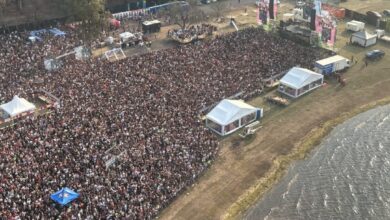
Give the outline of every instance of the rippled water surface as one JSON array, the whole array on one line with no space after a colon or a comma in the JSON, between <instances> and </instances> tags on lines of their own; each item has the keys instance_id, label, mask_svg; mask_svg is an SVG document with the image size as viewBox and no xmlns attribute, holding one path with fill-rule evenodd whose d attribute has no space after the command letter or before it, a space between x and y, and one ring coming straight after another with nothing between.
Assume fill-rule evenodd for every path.
<instances>
[{"instance_id":1,"label":"rippled water surface","mask_svg":"<svg viewBox=\"0 0 390 220\"><path fill-rule=\"evenodd\" d=\"M306 160L295 163L288 171L287 175L269 192L248 211L245 218L249 220L266 219L352 219L390 219L390 105L377 108L361 114L336 127L313 152Z\"/></svg>"}]
</instances>

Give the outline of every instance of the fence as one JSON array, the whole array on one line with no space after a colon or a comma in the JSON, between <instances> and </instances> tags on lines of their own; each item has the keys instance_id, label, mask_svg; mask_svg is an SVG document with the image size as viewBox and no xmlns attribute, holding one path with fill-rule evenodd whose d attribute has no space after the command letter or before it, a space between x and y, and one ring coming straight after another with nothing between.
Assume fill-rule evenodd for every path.
<instances>
[{"instance_id":1,"label":"fence","mask_svg":"<svg viewBox=\"0 0 390 220\"><path fill-rule=\"evenodd\" d=\"M390 31L387 27L390 22L389 20L379 20L373 17L368 16L365 14L360 13L349 9L345 9L345 16L350 19L365 22L381 29L386 29L389 31Z\"/></svg>"},{"instance_id":2,"label":"fence","mask_svg":"<svg viewBox=\"0 0 390 220\"><path fill-rule=\"evenodd\" d=\"M345 9L345 15L346 17L351 19L360 21L364 22L367 21L367 15L348 9Z\"/></svg>"}]
</instances>

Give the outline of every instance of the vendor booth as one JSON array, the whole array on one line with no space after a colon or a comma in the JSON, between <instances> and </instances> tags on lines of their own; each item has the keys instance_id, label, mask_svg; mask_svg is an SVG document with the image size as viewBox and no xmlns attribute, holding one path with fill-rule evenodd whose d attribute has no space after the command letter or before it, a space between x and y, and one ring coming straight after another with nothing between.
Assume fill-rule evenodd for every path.
<instances>
[{"instance_id":1,"label":"vendor booth","mask_svg":"<svg viewBox=\"0 0 390 220\"><path fill-rule=\"evenodd\" d=\"M125 42L126 42L130 39L134 38L135 37L134 34L133 34L129 32L124 32L120 34L119 35L122 43Z\"/></svg>"},{"instance_id":2,"label":"vendor booth","mask_svg":"<svg viewBox=\"0 0 390 220\"><path fill-rule=\"evenodd\" d=\"M161 27L161 22L157 20L153 20L151 21L144 21L142 24L142 29L144 34L148 33L152 33L159 32Z\"/></svg>"},{"instance_id":3,"label":"vendor booth","mask_svg":"<svg viewBox=\"0 0 390 220\"><path fill-rule=\"evenodd\" d=\"M377 39L377 35L371 34L365 31L360 31L362 32L359 32L352 34L351 39L351 43L355 43L361 46L366 47L376 44Z\"/></svg>"},{"instance_id":4,"label":"vendor booth","mask_svg":"<svg viewBox=\"0 0 390 220\"><path fill-rule=\"evenodd\" d=\"M263 109L257 108L250 105L246 103L242 100L234 100L224 99L206 115L206 126L215 132L222 136L232 133L242 127L256 120L260 119L263 115Z\"/></svg>"},{"instance_id":5,"label":"vendor booth","mask_svg":"<svg viewBox=\"0 0 390 220\"><path fill-rule=\"evenodd\" d=\"M323 80L324 76L307 69L297 67L293 67L280 81L278 91L290 97L295 98L299 97L306 93L319 87L323 84Z\"/></svg>"},{"instance_id":6,"label":"vendor booth","mask_svg":"<svg viewBox=\"0 0 390 220\"><path fill-rule=\"evenodd\" d=\"M20 114L33 111L36 108L35 105L29 102L25 99L24 98L20 98L17 96L13 96L15 97L11 101L0 106L0 110L1 109L11 117L14 117L20 115Z\"/></svg>"}]
</instances>

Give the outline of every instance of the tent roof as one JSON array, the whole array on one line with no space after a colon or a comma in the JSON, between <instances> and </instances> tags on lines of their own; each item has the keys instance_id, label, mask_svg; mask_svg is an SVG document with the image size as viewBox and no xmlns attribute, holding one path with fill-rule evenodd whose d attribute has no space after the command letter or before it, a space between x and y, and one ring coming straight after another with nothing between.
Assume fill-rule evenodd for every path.
<instances>
[{"instance_id":1,"label":"tent roof","mask_svg":"<svg viewBox=\"0 0 390 220\"><path fill-rule=\"evenodd\" d=\"M378 36L369 33L365 31L362 31L354 33L353 32L352 36L357 37L363 39L368 39L375 38Z\"/></svg>"},{"instance_id":2,"label":"tent roof","mask_svg":"<svg viewBox=\"0 0 390 220\"><path fill-rule=\"evenodd\" d=\"M17 96L13 96L15 97L11 101L0 106L0 108L4 110L9 115L12 117L19 114L35 109L35 105L29 102L25 99L24 98L20 98Z\"/></svg>"},{"instance_id":3,"label":"tent roof","mask_svg":"<svg viewBox=\"0 0 390 220\"><path fill-rule=\"evenodd\" d=\"M234 100L224 99L215 107L207 114L206 118L211 120L221 125L226 125L239 119L243 117L244 116L257 111L257 108L254 107L246 103L242 100Z\"/></svg>"},{"instance_id":4,"label":"tent roof","mask_svg":"<svg viewBox=\"0 0 390 220\"><path fill-rule=\"evenodd\" d=\"M124 32L120 34L119 33L120 38L122 38L126 39L134 37L134 34L133 34L129 32Z\"/></svg>"},{"instance_id":5,"label":"tent roof","mask_svg":"<svg viewBox=\"0 0 390 220\"><path fill-rule=\"evenodd\" d=\"M316 63L321 64L319 65L323 66L336 62L342 60L343 60L347 59L339 55L334 55L336 56L332 56L321 60L316 61Z\"/></svg>"},{"instance_id":6,"label":"tent roof","mask_svg":"<svg viewBox=\"0 0 390 220\"><path fill-rule=\"evenodd\" d=\"M144 21L143 24L146 25L158 24L161 23L159 20L153 20L151 21Z\"/></svg>"},{"instance_id":7,"label":"tent roof","mask_svg":"<svg viewBox=\"0 0 390 220\"><path fill-rule=\"evenodd\" d=\"M366 23L354 20L351 21L346 23L359 24L357 25L362 24L364 25Z\"/></svg>"},{"instance_id":8,"label":"tent roof","mask_svg":"<svg viewBox=\"0 0 390 220\"><path fill-rule=\"evenodd\" d=\"M53 28L48 30L55 36L65 36L65 32L62 31L57 28Z\"/></svg>"},{"instance_id":9,"label":"tent roof","mask_svg":"<svg viewBox=\"0 0 390 220\"><path fill-rule=\"evenodd\" d=\"M295 89L298 89L303 87L309 84L322 78L323 78L323 75L319 74L307 69L296 67L293 68L289 70L289 71L280 81L281 84L284 84Z\"/></svg>"},{"instance_id":10,"label":"tent roof","mask_svg":"<svg viewBox=\"0 0 390 220\"><path fill-rule=\"evenodd\" d=\"M58 191L50 195L51 199L57 202L62 205L65 205L78 198L79 196L79 194L70 189L71 188L65 187Z\"/></svg>"}]
</instances>

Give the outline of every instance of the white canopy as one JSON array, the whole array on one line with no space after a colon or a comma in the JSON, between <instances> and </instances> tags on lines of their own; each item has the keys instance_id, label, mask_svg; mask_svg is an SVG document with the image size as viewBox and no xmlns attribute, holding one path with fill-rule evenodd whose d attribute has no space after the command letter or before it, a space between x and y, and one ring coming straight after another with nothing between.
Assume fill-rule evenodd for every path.
<instances>
[{"instance_id":1,"label":"white canopy","mask_svg":"<svg viewBox=\"0 0 390 220\"><path fill-rule=\"evenodd\" d=\"M129 32L124 32L120 34L119 35L122 40L123 41L124 41L130 38L134 38L135 37L134 34L133 34Z\"/></svg>"},{"instance_id":2,"label":"white canopy","mask_svg":"<svg viewBox=\"0 0 390 220\"><path fill-rule=\"evenodd\" d=\"M144 21L143 24L146 25L158 24L161 23L159 20L153 20L151 21Z\"/></svg>"},{"instance_id":3,"label":"white canopy","mask_svg":"<svg viewBox=\"0 0 390 220\"><path fill-rule=\"evenodd\" d=\"M12 117L27 111L33 110L35 109L35 105L29 102L25 99L24 98L20 98L17 96L13 96L15 97L11 101L0 106L0 108L4 110L6 113Z\"/></svg>"},{"instance_id":4,"label":"white canopy","mask_svg":"<svg viewBox=\"0 0 390 220\"><path fill-rule=\"evenodd\" d=\"M319 74L307 69L297 67L293 67L280 81L280 83L288 86L295 89L299 89L313 82L323 78L323 75Z\"/></svg>"},{"instance_id":5,"label":"white canopy","mask_svg":"<svg viewBox=\"0 0 390 220\"><path fill-rule=\"evenodd\" d=\"M235 100L223 99L217 106L213 108L213 110L206 115L206 118L211 120L221 125L227 125L247 115L257 111L257 108L245 103L243 100Z\"/></svg>"},{"instance_id":6,"label":"white canopy","mask_svg":"<svg viewBox=\"0 0 390 220\"><path fill-rule=\"evenodd\" d=\"M365 31L361 31L359 32L353 33L352 36L355 37L362 39L368 40L369 39L377 38L377 35L371 34Z\"/></svg>"}]
</instances>

